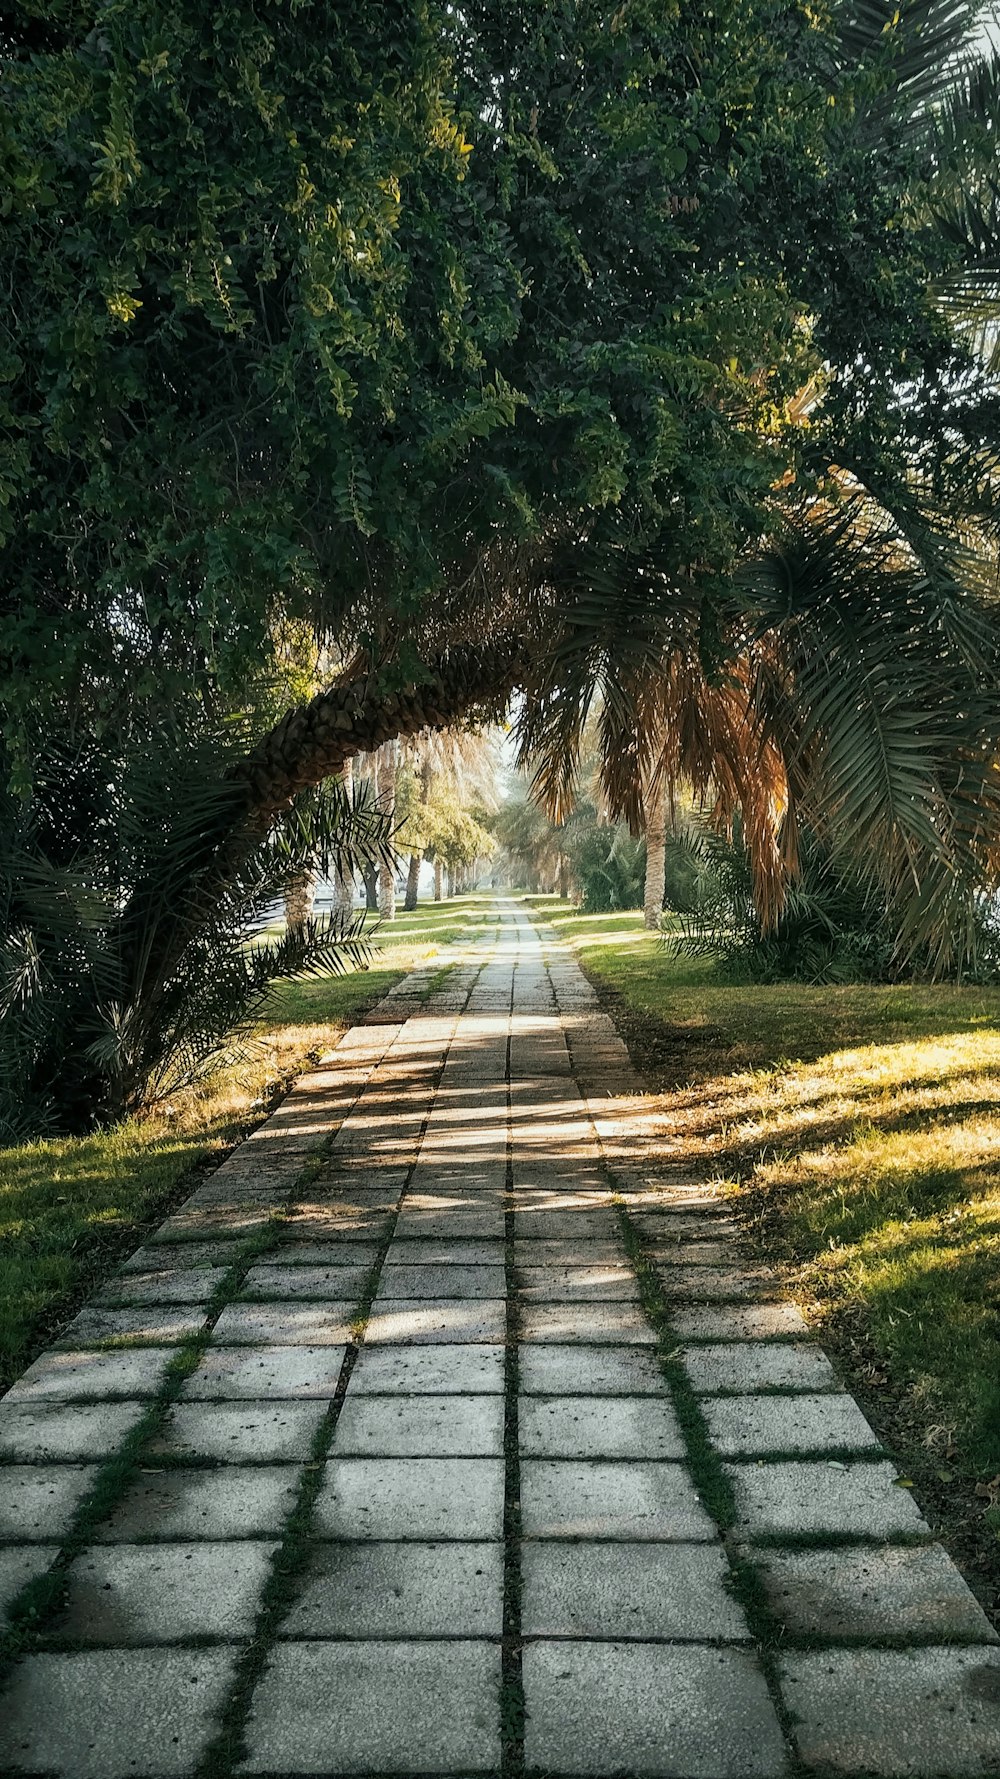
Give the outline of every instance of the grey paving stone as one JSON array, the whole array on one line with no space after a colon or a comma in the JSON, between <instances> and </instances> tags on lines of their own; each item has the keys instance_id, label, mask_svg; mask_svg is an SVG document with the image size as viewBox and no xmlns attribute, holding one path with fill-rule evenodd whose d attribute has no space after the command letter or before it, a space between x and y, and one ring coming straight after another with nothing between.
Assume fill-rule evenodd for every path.
<instances>
[{"instance_id":1,"label":"grey paving stone","mask_svg":"<svg viewBox=\"0 0 1000 1779\"><path fill-rule=\"evenodd\" d=\"M620 1226L617 1212L611 1208L542 1211L538 1209L516 1208L514 1214L515 1240L520 1242L559 1241L612 1243L620 1237Z\"/></svg>"},{"instance_id":2,"label":"grey paving stone","mask_svg":"<svg viewBox=\"0 0 1000 1779\"><path fill-rule=\"evenodd\" d=\"M622 1242L542 1238L538 1239L514 1239L513 1254L515 1265L520 1269L536 1267L568 1268L587 1267L614 1267L627 1266L627 1256Z\"/></svg>"},{"instance_id":3,"label":"grey paving stone","mask_svg":"<svg viewBox=\"0 0 1000 1779\"><path fill-rule=\"evenodd\" d=\"M77 1557L67 1572L66 1604L52 1625L56 1635L84 1643L120 1646L170 1642L198 1635L224 1640L249 1636L253 1628L260 1596L278 1546L275 1542L245 1542L91 1546Z\"/></svg>"},{"instance_id":4,"label":"grey paving stone","mask_svg":"<svg viewBox=\"0 0 1000 1779\"><path fill-rule=\"evenodd\" d=\"M313 1345L241 1348L220 1346L207 1351L199 1367L184 1383L182 1394L186 1399L297 1398L329 1398L335 1394L346 1350L343 1346Z\"/></svg>"},{"instance_id":5,"label":"grey paving stone","mask_svg":"<svg viewBox=\"0 0 1000 1779\"><path fill-rule=\"evenodd\" d=\"M281 1637L415 1638L436 1637L500 1637L503 1626L503 1546L499 1543L415 1543L373 1541L361 1544L321 1544L313 1547L302 1592L281 1625Z\"/></svg>"},{"instance_id":6,"label":"grey paving stone","mask_svg":"<svg viewBox=\"0 0 1000 1779\"><path fill-rule=\"evenodd\" d=\"M143 1275L165 1271L188 1271L217 1270L221 1274L234 1264L241 1250L241 1242L236 1238L231 1240L217 1239L201 1243L186 1243L180 1251L175 1243L145 1245L134 1252L120 1267L120 1274L125 1276L135 1274ZM112 1279L111 1287L118 1282Z\"/></svg>"},{"instance_id":7,"label":"grey paving stone","mask_svg":"<svg viewBox=\"0 0 1000 1779\"><path fill-rule=\"evenodd\" d=\"M63 1461L105 1457L115 1453L146 1411L147 1404L140 1402L104 1402L92 1405L76 1403L10 1403L9 1398L0 1403L0 1460L35 1462L49 1460Z\"/></svg>"},{"instance_id":8,"label":"grey paving stone","mask_svg":"<svg viewBox=\"0 0 1000 1779\"><path fill-rule=\"evenodd\" d=\"M307 1305L292 1302L230 1303L216 1321L212 1343L217 1346L244 1345L270 1345L286 1348L302 1346L314 1349L326 1346L340 1349L349 1341L356 1312L356 1300Z\"/></svg>"},{"instance_id":9,"label":"grey paving stone","mask_svg":"<svg viewBox=\"0 0 1000 1779\"><path fill-rule=\"evenodd\" d=\"M199 1304L207 1302L226 1275L227 1268L207 1266L179 1269L175 1267L145 1271L131 1270L111 1281L92 1301L93 1306L113 1306L131 1304L165 1305L180 1304Z\"/></svg>"},{"instance_id":10,"label":"grey paving stone","mask_svg":"<svg viewBox=\"0 0 1000 1779\"><path fill-rule=\"evenodd\" d=\"M391 1214L384 1211L360 1208L337 1210L330 1208L314 1208L292 1212L282 1230L282 1239L289 1242L323 1244L334 1241L341 1243L354 1240L372 1247L384 1240L391 1226Z\"/></svg>"},{"instance_id":11,"label":"grey paving stone","mask_svg":"<svg viewBox=\"0 0 1000 1779\"><path fill-rule=\"evenodd\" d=\"M779 1337L806 1337L810 1330L801 1313L794 1305L785 1303L763 1303L751 1305L696 1305L671 1309L670 1324L673 1331L684 1340L718 1342L771 1339Z\"/></svg>"},{"instance_id":12,"label":"grey paving stone","mask_svg":"<svg viewBox=\"0 0 1000 1779\"><path fill-rule=\"evenodd\" d=\"M728 1302L769 1298L775 1296L777 1287L775 1276L769 1270L732 1267L722 1268L705 1265L682 1266L678 1264L660 1264L658 1274L665 1297L670 1301L697 1302Z\"/></svg>"},{"instance_id":13,"label":"grey paving stone","mask_svg":"<svg viewBox=\"0 0 1000 1779\"><path fill-rule=\"evenodd\" d=\"M707 1397L702 1406L712 1441L724 1455L756 1456L771 1453L814 1453L826 1451L879 1451L880 1443L852 1396L844 1392L811 1395Z\"/></svg>"},{"instance_id":14,"label":"grey paving stone","mask_svg":"<svg viewBox=\"0 0 1000 1779\"><path fill-rule=\"evenodd\" d=\"M278 1244L268 1251L267 1262L284 1266L302 1266L316 1268L332 1268L339 1267L368 1270L374 1262L378 1252L378 1244L359 1240L336 1239L328 1241L311 1241L279 1238Z\"/></svg>"},{"instance_id":15,"label":"grey paving stone","mask_svg":"<svg viewBox=\"0 0 1000 1779\"><path fill-rule=\"evenodd\" d=\"M394 1397L357 1394L350 1389L337 1421L332 1450L335 1455L398 1456L503 1456L504 1403L500 1396L412 1395Z\"/></svg>"},{"instance_id":16,"label":"grey paving stone","mask_svg":"<svg viewBox=\"0 0 1000 1779\"><path fill-rule=\"evenodd\" d=\"M712 1539L716 1529L699 1500L687 1471L678 1463L554 1462L528 1459L521 1464L522 1527L525 1537L638 1540Z\"/></svg>"},{"instance_id":17,"label":"grey paving stone","mask_svg":"<svg viewBox=\"0 0 1000 1779\"><path fill-rule=\"evenodd\" d=\"M840 1387L833 1367L821 1349L813 1343L750 1341L699 1345L691 1348L684 1354L684 1363L694 1389L700 1393L727 1392L751 1392L772 1389L790 1389L809 1392Z\"/></svg>"},{"instance_id":18,"label":"grey paving stone","mask_svg":"<svg viewBox=\"0 0 1000 1779\"><path fill-rule=\"evenodd\" d=\"M151 1306L147 1308L113 1308L87 1307L74 1318L54 1346L58 1350L65 1347L73 1350L112 1343L180 1343L198 1333L205 1327L207 1318L203 1308L167 1307Z\"/></svg>"},{"instance_id":19,"label":"grey paving stone","mask_svg":"<svg viewBox=\"0 0 1000 1779\"><path fill-rule=\"evenodd\" d=\"M569 1267L532 1266L519 1268L518 1290L526 1302L559 1303L624 1301L639 1303L639 1290L634 1274L624 1265L581 1264Z\"/></svg>"},{"instance_id":20,"label":"grey paving stone","mask_svg":"<svg viewBox=\"0 0 1000 1779\"><path fill-rule=\"evenodd\" d=\"M506 1329L506 1304L502 1299L414 1298L408 1299L387 1299L373 1305L365 1331L365 1344L426 1344L483 1342L498 1343L504 1340Z\"/></svg>"},{"instance_id":21,"label":"grey paving stone","mask_svg":"<svg viewBox=\"0 0 1000 1779\"><path fill-rule=\"evenodd\" d=\"M493 1459L422 1458L339 1458L329 1461L316 1505L316 1524L320 1536L357 1539L499 1539L502 1533L504 1476L502 1461Z\"/></svg>"},{"instance_id":22,"label":"grey paving stone","mask_svg":"<svg viewBox=\"0 0 1000 1779\"><path fill-rule=\"evenodd\" d=\"M582 1346L539 1343L521 1348L519 1354L519 1384L524 1394L599 1396L667 1396L666 1384L654 1354L640 1347Z\"/></svg>"},{"instance_id":23,"label":"grey paving stone","mask_svg":"<svg viewBox=\"0 0 1000 1779\"><path fill-rule=\"evenodd\" d=\"M0 1538L24 1541L41 1540L60 1542L68 1531L80 1504L93 1487L98 1473L98 1465L11 1465L0 1467Z\"/></svg>"},{"instance_id":24,"label":"grey paving stone","mask_svg":"<svg viewBox=\"0 0 1000 1779\"><path fill-rule=\"evenodd\" d=\"M501 1241L446 1242L429 1240L424 1242L408 1240L400 1243L392 1242L385 1258L385 1269L393 1269L399 1266L413 1267L417 1266L438 1267L452 1266L461 1267L482 1266L504 1268L504 1247Z\"/></svg>"},{"instance_id":25,"label":"grey paving stone","mask_svg":"<svg viewBox=\"0 0 1000 1779\"><path fill-rule=\"evenodd\" d=\"M650 1248L650 1257L663 1265L684 1267L706 1266L728 1272L735 1268L744 1269L742 1252L735 1240L688 1240L679 1235L669 1239L660 1239Z\"/></svg>"},{"instance_id":26,"label":"grey paving stone","mask_svg":"<svg viewBox=\"0 0 1000 1779\"><path fill-rule=\"evenodd\" d=\"M13 1545L0 1547L0 1626L9 1622L10 1609L20 1593L29 1583L45 1574L52 1565L58 1553L58 1545Z\"/></svg>"},{"instance_id":27,"label":"grey paving stone","mask_svg":"<svg viewBox=\"0 0 1000 1779\"><path fill-rule=\"evenodd\" d=\"M726 1252L737 1252L737 1248L729 1249L729 1242L736 1243L739 1236L739 1227L735 1220L720 1214L717 1208L706 1215L700 1211L690 1214L675 1212L657 1216L638 1210L635 1218L648 1242L654 1258L668 1258L681 1243L689 1243L701 1246L708 1243L726 1243Z\"/></svg>"},{"instance_id":28,"label":"grey paving stone","mask_svg":"<svg viewBox=\"0 0 1000 1779\"><path fill-rule=\"evenodd\" d=\"M155 1245L175 1244L180 1254L187 1242L203 1243L212 1239L230 1239L245 1238L264 1229L282 1207L278 1204L257 1206L247 1205L242 1210L208 1207L182 1211L161 1223L154 1236Z\"/></svg>"},{"instance_id":29,"label":"grey paving stone","mask_svg":"<svg viewBox=\"0 0 1000 1779\"><path fill-rule=\"evenodd\" d=\"M588 1459L592 1458L683 1459L687 1451L673 1407L668 1401L638 1397L595 1396L543 1397L525 1395L520 1400L518 1414L520 1452L525 1457Z\"/></svg>"},{"instance_id":30,"label":"grey paving stone","mask_svg":"<svg viewBox=\"0 0 1000 1779\"><path fill-rule=\"evenodd\" d=\"M743 1640L749 1636L743 1611L724 1587L729 1565L719 1544L624 1544L616 1542L539 1542L525 1540L521 1553L522 1593L521 1626L524 1636L614 1639L689 1640Z\"/></svg>"},{"instance_id":31,"label":"grey paving stone","mask_svg":"<svg viewBox=\"0 0 1000 1779\"><path fill-rule=\"evenodd\" d=\"M248 1755L238 1771L352 1775L358 1773L396 1775L417 1771L469 1775L498 1769L500 1760L499 1702L500 1648L484 1641L282 1643L274 1650L254 1697L246 1734Z\"/></svg>"},{"instance_id":32,"label":"grey paving stone","mask_svg":"<svg viewBox=\"0 0 1000 1779\"><path fill-rule=\"evenodd\" d=\"M152 1397L157 1394L167 1367L174 1356L170 1347L150 1347L131 1350L101 1352L49 1350L31 1365L3 1399L5 1406L87 1398L109 1400L116 1398Z\"/></svg>"},{"instance_id":33,"label":"grey paving stone","mask_svg":"<svg viewBox=\"0 0 1000 1779\"><path fill-rule=\"evenodd\" d=\"M828 1774L875 1774L890 1779L929 1779L945 1773L949 1779L977 1779L1000 1771L1000 1650L994 1647L930 1648L901 1651L868 1649L809 1651L784 1656L779 1669L782 1694L795 1722L793 1731L796 1748L806 1765Z\"/></svg>"},{"instance_id":34,"label":"grey paving stone","mask_svg":"<svg viewBox=\"0 0 1000 1779\"><path fill-rule=\"evenodd\" d=\"M783 1738L761 1669L749 1651L690 1645L589 1642L528 1644L523 1653L527 1767L555 1774L658 1776L689 1779L777 1779L785 1770Z\"/></svg>"},{"instance_id":35,"label":"grey paving stone","mask_svg":"<svg viewBox=\"0 0 1000 1779\"><path fill-rule=\"evenodd\" d=\"M160 1455L210 1457L233 1464L286 1461L309 1458L318 1428L330 1405L325 1401L216 1401L178 1403L170 1411L165 1433L153 1449Z\"/></svg>"},{"instance_id":36,"label":"grey paving stone","mask_svg":"<svg viewBox=\"0 0 1000 1779\"><path fill-rule=\"evenodd\" d=\"M503 1266L471 1266L445 1265L438 1267L425 1264L405 1265L397 1262L393 1267L383 1270L376 1295L376 1304L388 1299L503 1299L505 1292L505 1275Z\"/></svg>"},{"instance_id":37,"label":"grey paving stone","mask_svg":"<svg viewBox=\"0 0 1000 1779\"><path fill-rule=\"evenodd\" d=\"M356 1302L366 1283L370 1269L367 1264L315 1267L311 1266L264 1263L251 1268L244 1279L239 1295L241 1299L314 1300L325 1302Z\"/></svg>"},{"instance_id":38,"label":"grey paving stone","mask_svg":"<svg viewBox=\"0 0 1000 1779\"><path fill-rule=\"evenodd\" d=\"M478 1344L449 1344L436 1349L430 1346L362 1348L351 1375L349 1397L361 1395L438 1394L502 1394L504 1387L504 1351L501 1345Z\"/></svg>"},{"instance_id":39,"label":"grey paving stone","mask_svg":"<svg viewBox=\"0 0 1000 1779\"><path fill-rule=\"evenodd\" d=\"M233 1466L220 1469L168 1469L155 1474L145 1471L94 1534L95 1542L135 1542L151 1540L236 1539L278 1536L295 1502L302 1469L295 1465Z\"/></svg>"},{"instance_id":40,"label":"grey paving stone","mask_svg":"<svg viewBox=\"0 0 1000 1779\"><path fill-rule=\"evenodd\" d=\"M640 1307L629 1303L600 1303L544 1304L530 1303L525 1306L521 1320L521 1334L523 1342L583 1343L655 1345L656 1336Z\"/></svg>"},{"instance_id":41,"label":"grey paving stone","mask_svg":"<svg viewBox=\"0 0 1000 1779\"><path fill-rule=\"evenodd\" d=\"M501 1207L481 1211L412 1209L404 1202L395 1226L394 1237L395 1242L437 1240L461 1242L502 1241L504 1236L504 1215Z\"/></svg>"},{"instance_id":42,"label":"grey paving stone","mask_svg":"<svg viewBox=\"0 0 1000 1779\"><path fill-rule=\"evenodd\" d=\"M842 1547L823 1550L759 1550L753 1560L776 1616L792 1636L820 1636L825 1640L894 1637L943 1642L956 1638L995 1642L999 1640L979 1603L943 1549L938 1545Z\"/></svg>"},{"instance_id":43,"label":"grey paving stone","mask_svg":"<svg viewBox=\"0 0 1000 1779\"><path fill-rule=\"evenodd\" d=\"M896 1485L896 1471L889 1461L835 1462L792 1460L773 1463L726 1465L736 1499L738 1531L753 1538L827 1534L884 1539L928 1530L907 1490Z\"/></svg>"},{"instance_id":44,"label":"grey paving stone","mask_svg":"<svg viewBox=\"0 0 1000 1779\"><path fill-rule=\"evenodd\" d=\"M0 1699L0 1771L57 1774L59 1779L137 1779L137 1750L155 1751L155 1779L192 1775L214 1731L231 1683L237 1651L223 1648L188 1650L162 1648L46 1653L26 1656L12 1669Z\"/></svg>"}]
</instances>

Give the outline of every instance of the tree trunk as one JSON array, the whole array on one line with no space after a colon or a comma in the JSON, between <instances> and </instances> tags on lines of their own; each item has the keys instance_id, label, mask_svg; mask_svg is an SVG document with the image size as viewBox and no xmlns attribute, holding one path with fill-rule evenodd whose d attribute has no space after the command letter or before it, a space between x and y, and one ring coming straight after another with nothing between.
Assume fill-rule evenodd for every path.
<instances>
[{"instance_id":1,"label":"tree trunk","mask_svg":"<svg viewBox=\"0 0 1000 1779\"><path fill-rule=\"evenodd\" d=\"M316 885L315 875L311 872L305 872L295 878L288 886L285 896L285 913L286 927L289 933L301 933L313 913L315 899Z\"/></svg>"},{"instance_id":2,"label":"tree trunk","mask_svg":"<svg viewBox=\"0 0 1000 1779\"><path fill-rule=\"evenodd\" d=\"M565 855L560 853L557 884L559 897L566 900L569 894L568 871L568 861Z\"/></svg>"},{"instance_id":3,"label":"tree trunk","mask_svg":"<svg viewBox=\"0 0 1000 1779\"><path fill-rule=\"evenodd\" d=\"M376 757L376 776L378 800L384 813L394 823L398 750L396 739L391 739L383 743ZM395 862L380 865L378 900L381 919L390 921L395 918Z\"/></svg>"},{"instance_id":4,"label":"tree trunk","mask_svg":"<svg viewBox=\"0 0 1000 1779\"><path fill-rule=\"evenodd\" d=\"M418 852L410 855L407 877L404 905L405 911L410 912L416 910L418 903L419 880L421 861L421 856Z\"/></svg>"},{"instance_id":5,"label":"tree trunk","mask_svg":"<svg viewBox=\"0 0 1000 1779\"><path fill-rule=\"evenodd\" d=\"M435 902L440 902L443 897L443 863L441 859L436 857L434 861L434 885L433 898Z\"/></svg>"},{"instance_id":6,"label":"tree trunk","mask_svg":"<svg viewBox=\"0 0 1000 1779\"><path fill-rule=\"evenodd\" d=\"M337 871L334 886L334 911L338 920L345 925L353 918L355 881L353 870ZM345 761L341 777L341 784L348 802L353 803L354 785L353 760Z\"/></svg>"},{"instance_id":7,"label":"tree trunk","mask_svg":"<svg viewBox=\"0 0 1000 1779\"><path fill-rule=\"evenodd\" d=\"M646 804L646 845L647 849L644 900L644 923L648 930L659 930L662 916L665 882L666 804L663 788L656 785L647 791Z\"/></svg>"},{"instance_id":8,"label":"tree trunk","mask_svg":"<svg viewBox=\"0 0 1000 1779\"><path fill-rule=\"evenodd\" d=\"M370 912L377 912L379 905L379 895L378 874L375 866L366 866L364 870L364 882L366 902L366 909Z\"/></svg>"}]
</instances>

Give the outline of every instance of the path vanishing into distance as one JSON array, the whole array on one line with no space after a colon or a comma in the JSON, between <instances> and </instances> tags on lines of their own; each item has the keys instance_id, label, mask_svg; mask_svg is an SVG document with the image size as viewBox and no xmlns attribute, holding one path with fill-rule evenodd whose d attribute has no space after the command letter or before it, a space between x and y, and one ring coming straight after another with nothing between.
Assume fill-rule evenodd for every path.
<instances>
[{"instance_id":1,"label":"path vanishing into distance","mask_svg":"<svg viewBox=\"0 0 1000 1779\"><path fill-rule=\"evenodd\" d=\"M0 1687L0 1771L97 1779L247 1775L669 1775L676 1779L767 1779L779 1775L917 1775L948 1779L1000 1774L1000 1648L988 1622L801 1318L763 1270L745 1264L724 1204L657 1161L656 1128L625 1049L569 951L503 901L487 938L413 975L295 1086L276 1113L193 1193L0 1402L0 1589L15 1625Z\"/></svg>"}]
</instances>

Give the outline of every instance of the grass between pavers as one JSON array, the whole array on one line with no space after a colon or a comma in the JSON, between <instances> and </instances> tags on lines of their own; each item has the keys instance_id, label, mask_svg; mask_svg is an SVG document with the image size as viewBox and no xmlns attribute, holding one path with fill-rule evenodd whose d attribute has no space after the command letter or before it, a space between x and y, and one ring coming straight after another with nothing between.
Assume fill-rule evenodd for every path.
<instances>
[{"instance_id":1,"label":"grass between pavers","mask_svg":"<svg viewBox=\"0 0 1000 1779\"><path fill-rule=\"evenodd\" d=\"M277 1094L309 1061L331 1047L347 1026L416 966L429 963L442 948L473 938L490 918L492 899L483 893L399 913L391 928L383 927L370 968L346 976L277 984L251 1051L148 1115L83 1138L59 1138L0 1150L0 1392L7 1388L88 1296L174 1202L190 1192L192 1169L213 1166L271 1110Z\"/></svg>"},{"instance_id":2,"label":"grass between pavers","mask_svg":"<svg viewBox=\"0 0 1000 1779\"><path fill-rule=\"evenodd\" d=\"M704 962L673 959L659 936L644 932L640 913L586 916L556 898L530 898L524 906L570 945L611 1011L665 1113L664 1155L684 1173L731 1183L734 1207L761 1256L776 1265L841 1365L875 1427L901 1458L922 1506L996 1611L1000 1593L1000 989L946 985L854 986L725 983Z\"/></svg>"}]
</instances>

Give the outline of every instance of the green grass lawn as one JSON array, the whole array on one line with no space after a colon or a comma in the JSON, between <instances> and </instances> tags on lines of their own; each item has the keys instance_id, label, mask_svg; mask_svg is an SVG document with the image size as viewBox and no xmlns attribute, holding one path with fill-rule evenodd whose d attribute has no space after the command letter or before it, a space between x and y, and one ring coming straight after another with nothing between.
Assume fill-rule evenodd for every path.
<instances>
[{"instance_id":1,"label":"green grass lawn","mask_svg":"<svg viewBox=\"0 0 1000 1779\"><path fill-rule=\"evenodd\" d=\"M86 1296L189 1184L185 1178L195 1165L216 1161L263 1116L276 1089L300 1071L308 1059L329 1048L358 1012L387 992L405 972L482 929L489 916L490 897L472 895L402 914L380 935L368 969L339 977L278 984L251 1051L147 1116L85 1138L51 1140L0 1150L0 1390L6 1387Z\"/></svg>"},{"instance_id":2,"label":"green grass lawn","mask_svg":"<svg viewBox=\"0 0 1000 1779\"><path fill-rule=\"evenodd\" d=\"M584 916L556 898L525 898L526 907L572 944L591 978L606 989L634 1056L664 1096L678 1150L695 1174L731 1182L756 1240L776 1262L852 1373L852 1380L927 1497L946 1510L958 1487L969 1532L1000 1547L1000 990L943 986L754 986L720 983L707 963L674 959L658 937L644 932L640 914Z\"/></svg>"}]
</instances>

